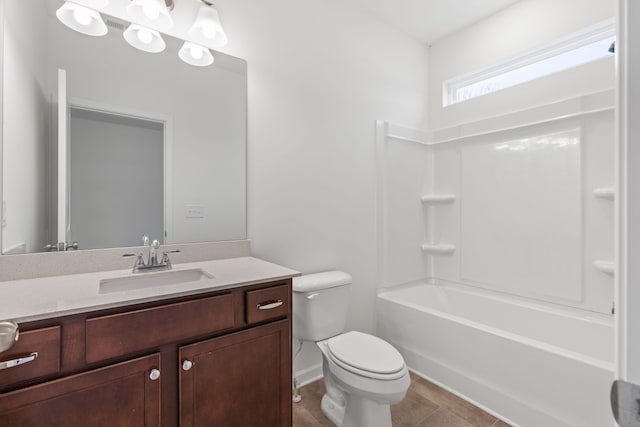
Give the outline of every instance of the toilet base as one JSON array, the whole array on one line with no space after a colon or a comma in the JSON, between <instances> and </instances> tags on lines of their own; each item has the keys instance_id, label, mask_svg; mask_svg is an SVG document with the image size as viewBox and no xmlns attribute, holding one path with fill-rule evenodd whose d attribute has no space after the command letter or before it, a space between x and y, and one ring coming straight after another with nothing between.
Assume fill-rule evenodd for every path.
<instances>
[{"instance_id":1,"label":"toilet base","mask_svg":"<svg viewBox=\"0 0 640 427\"><path fill-rule=\"evenodd\" d=\"M325 394L322 399L321 404L322 411L337 427L392 427L390 408L390 404L381 404L370 399L357 396L348 395L346 407L335 401L329 394Z\"/></svg>"},{"instance_id":2,"label":"toilet base","mask_svg":"<svg viewBox=\"0 0 640 427\"><path fill-rule=\"evenodd\" d=\"M392 427L390 407L389 403L379 403L369 398L365 398L355 395L347 395L347 407L341 427Z\"/></svg>"},{"instance_id":3,"label":"toilet base","mask_svg":"<svg viewBox=\"0 0 640 427\"><path fill-rule=\"evenodd\" d=\"M332 398L329 394L325 394L322 398L321 403L321 410L336 426L340 426L343 421L345 414L345 407Z\"/></svg>"}]
</instances>

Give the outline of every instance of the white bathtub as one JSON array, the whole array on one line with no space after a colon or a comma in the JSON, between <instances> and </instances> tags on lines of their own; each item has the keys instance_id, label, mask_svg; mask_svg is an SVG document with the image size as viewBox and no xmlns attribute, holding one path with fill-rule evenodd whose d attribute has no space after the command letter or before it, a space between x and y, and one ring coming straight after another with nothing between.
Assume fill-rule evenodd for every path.
<instances>
[{"instance_id":1,"label":"white bathtub","mask_svg":"<svg viewBox=\"0 0 640 427\"><path fill-rule=\"evenodd\" d=\"M610 316L548 306L455 285L439 285L417 283L381 291L378 296L377 334L396 346L413 370L513 424L528 427L551 427L555 426L600 427L614 425L609 404L609 390L613 377L613 320Z\"/></svg>"}]
</instances>

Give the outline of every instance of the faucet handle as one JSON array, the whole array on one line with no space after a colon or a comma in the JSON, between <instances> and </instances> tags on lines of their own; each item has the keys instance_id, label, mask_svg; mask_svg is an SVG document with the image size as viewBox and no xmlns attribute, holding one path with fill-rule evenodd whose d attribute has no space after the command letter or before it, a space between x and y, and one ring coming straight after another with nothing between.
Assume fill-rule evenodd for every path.
<instances>
[{"instance_id":1,"label":"faucet handle","mask_svg":"<svg viewBox=\"0 0 640 427\"><path fill-rule=\"evenodd\" d=\"M163 256L161 262L161 264L164 264L168 266L168 268L171 268L172 266L171 259L170 261L169 254L175 253L179 253L182 251L178 250L172 250L170 251L165 251L163 252Z\"/></svg>"},{"instance_id":2,"label":"faucet handle","mask_svg":"<svg viewBox=\"0 0 640 427\"><path fill-rule=\"evenodd\" d=\"M135 273L136 272L137 272L139 267L143 267L145 266L145 262L142 253L134 254L136 253L126 253L121 256L123 257L137 257L132 271Z\"/></svg>"}]
</instances>

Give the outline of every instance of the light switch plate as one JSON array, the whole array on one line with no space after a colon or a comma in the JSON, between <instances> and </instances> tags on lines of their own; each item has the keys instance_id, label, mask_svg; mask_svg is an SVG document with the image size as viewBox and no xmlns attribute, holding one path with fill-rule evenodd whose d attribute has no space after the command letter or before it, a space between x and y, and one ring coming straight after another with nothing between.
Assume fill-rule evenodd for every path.
<instances>
[{"instance_id":1,"label":"light switch plate","mask_svg":"<svg viewBox=\"0 0 640 427\"><path fill-rule=\"evenodd\" d=\"M1 214L2 222L2 228L6 228L7 224L7 202L8 201L4 200L2 202L2 216Z\"/></svg>"}]
</instances>

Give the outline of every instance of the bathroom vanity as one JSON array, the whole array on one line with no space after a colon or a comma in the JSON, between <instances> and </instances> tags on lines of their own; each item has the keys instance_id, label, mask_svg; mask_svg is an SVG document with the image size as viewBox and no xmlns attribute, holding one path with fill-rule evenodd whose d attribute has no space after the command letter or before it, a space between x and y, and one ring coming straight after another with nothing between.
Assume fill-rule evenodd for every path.
<instances>
[{"instance_id":1,"label":"bathroom vanity","mask_svg":"<svg viewBox=\"0 0 640 427\"><path fill-rule=\"evenodd\" d=\"M0 354L0 363L20 359L23 364L0 370L0 424L10 426L61 425L158 426L291 426L291 279L297 272L250 257L185 264L173 269L199 268L211 274L198 282L104 292L100 285L113 276L127 278L131 272L104 272L0 283L4 295L10 295L12 290L26 294L33 290L32 299L38 300L38 286L42 299L31 308L10 308L8 302L0 303L2 315L14 311L20 327L20 338L11 349ZM57 284L60 292L70 292L68 300L51 300L45 287ZM19 298L12 301L19 305L25 303Z\"/></svg>"}]
</instances>

